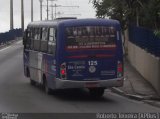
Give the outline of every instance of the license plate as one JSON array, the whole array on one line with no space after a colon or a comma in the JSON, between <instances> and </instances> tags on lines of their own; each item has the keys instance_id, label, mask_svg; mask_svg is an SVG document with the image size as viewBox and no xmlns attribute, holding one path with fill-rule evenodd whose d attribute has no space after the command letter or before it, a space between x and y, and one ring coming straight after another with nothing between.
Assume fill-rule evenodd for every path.
<instances>
[{"instance_id":1,"label":"license plate","mask_svg":"<svg viewBox=\"0 0 160 119\"><path fill-rule=\"evenodd\" d=\"M88 82L90 83L86 83L85 86L87 88L93 88L98 87L98 83L96 82Z\"/></svg>"}]
</instances>

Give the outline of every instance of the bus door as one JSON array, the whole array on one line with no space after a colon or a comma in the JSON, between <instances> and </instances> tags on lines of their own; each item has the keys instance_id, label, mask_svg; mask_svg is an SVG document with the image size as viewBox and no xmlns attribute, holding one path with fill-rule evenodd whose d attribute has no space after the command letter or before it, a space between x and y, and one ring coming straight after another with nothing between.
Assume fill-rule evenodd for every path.
<instances>
[{"instance_id":1,"label":"bus door","mask_svg":"<svg viewBox=\"0 0 160 119\"><path fill-rule=\"evenodd\" d=\"M40 52L40 44L41 40L40 37L41 29L39 28L32 28L32 33L31 31L32 35L31 44L30 59L30 77L31 79L36 81L39 82L40 82L41 75L40 74L41 70L42 54Z\"/></svg>"}]
</instances>

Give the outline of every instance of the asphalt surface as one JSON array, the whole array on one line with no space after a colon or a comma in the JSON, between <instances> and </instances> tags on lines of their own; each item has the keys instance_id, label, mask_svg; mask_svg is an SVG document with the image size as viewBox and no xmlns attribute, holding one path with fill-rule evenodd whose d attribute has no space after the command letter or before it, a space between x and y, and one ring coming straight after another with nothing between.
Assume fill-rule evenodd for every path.
<instances>
[{"instance_id":1,"label":"asphalt surface","mask_svg":"<svg viewBox=\"0 0 160 119\"><path fill-rule=\"evenodd\" d=\"M56 112L65 113L63 112L72 113L84 113L90 112L88 113L107 112L160 112L160 108L154 107L139 101L132 100L122 96L116 94L111 92L110 90L106 90L103 98L99 99L92 99L88 92L84 90L71 90L61 91L55 95L49 95L45 94L43 90L41 88L37 87L31 86L29 82L29 79L24 76L23 71L23 47L21 42L18 42L6 48L2 49L0 49L0 112L9 112L18 113L16 112L25 113L47 113Z\"/></svg>"}]
</instances>

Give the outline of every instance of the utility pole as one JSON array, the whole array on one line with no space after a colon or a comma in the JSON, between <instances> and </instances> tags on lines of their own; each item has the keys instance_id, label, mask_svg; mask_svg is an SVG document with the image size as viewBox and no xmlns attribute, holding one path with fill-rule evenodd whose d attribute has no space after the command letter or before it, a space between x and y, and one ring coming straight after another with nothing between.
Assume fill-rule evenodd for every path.
<instances>
[{"instance_id":1,"label":"utility pole","mask_svg":"<svg viewBox=\"0 0 160 119\"><path fill-rule=\"evenodd\" d=\"M48 13L49 11L48 0L47 1L47 21L48 19Z\"/></svg>"},{"instance_id":2,"label":"utility pole","mask_svg":"<svg viewBox=\"0 0 160 119\"><path fill-rule=\"evenodd\" d=\"M50 8L52 9L51 11L52 15L51 13L52 21L54 19L53 16L53 7ZM55 0L51 0L51 6L53 6L53 1Z\"/></svg>"},{"instance_id":3,"label":"utility pole","mask_svg":"<svg viewBox=\"0 0 160 119\"><path fill-rule=\"evenodd\" d=\"M53 6L52 8L52 12L51 10L52 14L51 13L52 16L52 21L54 19L53 10Z\"/></svg>"},{"instance_id":4,"label":"utility pole","mask_svg":"<svg viewBox=\"0 0 160 119\"><path fill-rule=\"evenodd\" d=\"M47 0L47 20L49 20L49 1L53 1L51 2L54 3L52 2L57 0Z\"/></svg>"},{"instance_id":5,"label":"utility pole","mask_svg":"<svg viewBox=\"0 0 160 119\"><path fill-rule=\"evenodd\" d=\"M56 11L57 7L60 7L60 5L56 5L56 3L54 7L55 7L55 20L57 16L57 9Z\"/></svg>"},{"instance_id":6,"label":"utility pole","mask_svg":"<svg viewBox=\"0 0 160 119\"><path fill-rule=\"evenodd\" d=\"M11 31L14 27L13 22L13 0L10 0L10 29Z\"/></svg>"},{"instance_id":7,"label":"utility pole","mask_svg":"<svg viewBox=\"0 0 160 119\"><path fill-rule=\"evenodd\" d=\"M60 5L55 4L54 6L52 2L52 5L48 6L51 7L52 10L51 13L52 11L51 16L53 21L53 16L55 16L56 19L57 11L57 7L58 7L62 6ZM53 8L55 8L55 12L53 12ZM54 14L55 15L53 15L53 14Z\"/></svg>"},{"instance_id":8,"label":"utility pole","mask_svg":"<svg viewBox=\"0 0 160 119\"><path fill-rule=\"evenodd\" d=\"M31 21L33 21L33 0L31 0Z\"/></svg>"},{"instance_id":9,"label":"utility pole","mask_svg":"<svg viewBox=\"0 0 160 119\"><path fill-rule=\"evenodd\" d=\"M40 2L40 19L42 22L43 17L42 19L42 4L43 0L39 0Z\"/></svg>"},{"instance_id":10,"label":"utility pole","mask_svg":"<svg viewBox=\"0 0 160 119\"><path fill-rule=\"evenodd\" d=\"M23 32L24 30L24 4L23 0L21 0L21 26Z\"/></svg>"}]
</instances>

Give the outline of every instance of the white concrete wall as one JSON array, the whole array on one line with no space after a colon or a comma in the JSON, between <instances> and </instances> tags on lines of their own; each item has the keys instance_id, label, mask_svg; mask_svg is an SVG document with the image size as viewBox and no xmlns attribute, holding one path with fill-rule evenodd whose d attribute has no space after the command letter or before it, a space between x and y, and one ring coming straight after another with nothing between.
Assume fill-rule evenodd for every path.
<instances>
[{"instance_id":1,"label":"white concrete wall","mask_svg":"<svg viewBox=\"0 0 160 119\"><path fill-rule=\"evenodd\" d=\"M160 58L155 57L149 53L148 53L144 50L132 43L128 41L128 58L130 62L143 77L151 83L154 88L155 88L159 95L160 95Z\"/></svg>"}]
</instances>

